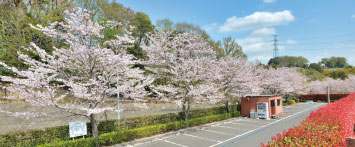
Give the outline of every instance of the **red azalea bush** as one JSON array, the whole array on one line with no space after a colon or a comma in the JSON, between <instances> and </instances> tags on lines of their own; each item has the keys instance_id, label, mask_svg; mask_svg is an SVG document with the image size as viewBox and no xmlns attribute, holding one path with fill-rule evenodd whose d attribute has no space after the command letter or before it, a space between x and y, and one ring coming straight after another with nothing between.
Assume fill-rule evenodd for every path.
<instances>
[{"instance_id":1,"label":"red azalea bush","mask_svg":"<svg viewBox=\"0 0 355 147\"><path fill-rule=\"evenodd\" d=\"M327 94L304 94L306 95L302 95L299 97L299 101L304 102L308 100L317 101L326 101L324 102L328 101L328 97ZM330 100L335 101L333 100L338 100L342 98L346 97L350 94L330 94Z\"/></svg>"},{"instance_id":2,"label":"red azalea bush","mask_svg":"<svg viewBox=\"0 0 355 147\"><path fill-rule=\"evenodd\" d=\"M262 147L285 146L346 146L346 138L351 137L355 137L354 131L355 117L355 93L354 93L344 98L320 108L316 111L311 113L300 125L283 132L282 134L277 134L276 136L272 137L272 141L269 142L268 145L261 144Z\"/></svg>"}]
</instances>

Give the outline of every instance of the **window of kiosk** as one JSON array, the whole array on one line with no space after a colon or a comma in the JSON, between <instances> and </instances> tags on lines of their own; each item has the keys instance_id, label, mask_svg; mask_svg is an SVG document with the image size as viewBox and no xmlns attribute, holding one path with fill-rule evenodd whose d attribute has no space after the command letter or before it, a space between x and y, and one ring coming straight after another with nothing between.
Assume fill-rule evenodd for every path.
<instances>
[{"instance_id":1,"label":"window of kiosk","mask_svg":"<svg viewBox=\"0 0 355 147\"><path fill-rule=\"evenodd\" d=\"M271 100L271 107L275 107L275 100Z\"/></svg>"},{"instance_id":2,"label":"window of kiosk","mask_svg":"<svg viewBox=\"0 0 355 147\"><path fill-rule=\"evenodd\" d=\"M281 99L277 99L277 106L280 106L281 104Z\"/></svg>"}]
</instances>

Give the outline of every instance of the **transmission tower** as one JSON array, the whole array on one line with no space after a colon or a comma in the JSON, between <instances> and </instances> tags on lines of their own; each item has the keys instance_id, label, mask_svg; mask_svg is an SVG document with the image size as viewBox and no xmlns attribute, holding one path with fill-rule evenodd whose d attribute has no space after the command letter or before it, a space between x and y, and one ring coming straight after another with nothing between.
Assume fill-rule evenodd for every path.
<instances>
[{"instance_id":1,"label":"transmission tower","mask_svg":"<svg viewBox=\"0 0 355 147\"><path fill-rule=\"evenodd\" d=\"M274 60L278 65L279 61L279 57L278 48L278 44L277 35L273 35L274 38L273 43L274 48L273 49L273 56Z\"/></svg>"}]
</instances>

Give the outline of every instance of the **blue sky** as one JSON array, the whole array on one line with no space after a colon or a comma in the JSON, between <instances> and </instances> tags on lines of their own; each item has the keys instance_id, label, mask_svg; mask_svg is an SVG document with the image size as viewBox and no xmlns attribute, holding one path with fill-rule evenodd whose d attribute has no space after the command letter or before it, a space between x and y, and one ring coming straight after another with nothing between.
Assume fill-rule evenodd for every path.
<instances>
[{"instance_id":1,"label":"blue sky","mask_svg":"<svg viewBox=\"0 0 355 147\"><path fill-rule=\"evenodd\" d=\"M279 40L280 56L304 56L311 62L318 62L324 57L338 56L347 58L350 64L355 65L355 0L118 0L116 1L136 11L144 12L148 14L154 24L157 20L167 18L175 22L188 22L199 26L205 29L211 36L214 40L220 40L224 37L230 36L236 39L248 56L249 61L254 61L258 60L266 63L272 56L272 35L277 34Z\"/></svg>"}]
</instances>

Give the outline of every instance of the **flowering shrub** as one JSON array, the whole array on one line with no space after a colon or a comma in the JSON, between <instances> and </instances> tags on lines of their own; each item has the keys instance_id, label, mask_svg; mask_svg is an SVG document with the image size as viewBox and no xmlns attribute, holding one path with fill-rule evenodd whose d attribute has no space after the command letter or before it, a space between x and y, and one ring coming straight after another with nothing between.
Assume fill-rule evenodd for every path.
<instances>
[{"instance_id":1,"label":"flowering shrub","mask_svg":"<svg viewBox=\"0 0 355 147\"><path fill-rule=\"evenodd\" d=\"M355 137L354 131L355 117L355 93L354 93L338 101L329 104L323 107L312 113L298 126L291 128L287 131L283 131L282 134L277 134L276 136L272 137L272 141L269 142L268 145L261 144L262 147L277 146L346 146L346 137Z\"/></svg>"},{"instance_id":2,"label":"flowering shrub","mask_svg":"<svg viewBox=\"0 0 355 147\"><path fill-rule=\"evenodd\" d=\"M295 104L297 102L294 100L290 100L290 104Z\"/></svg>"}]
</instances>

